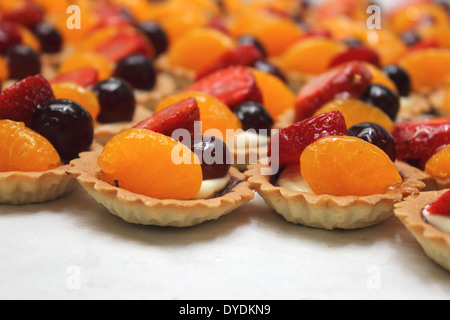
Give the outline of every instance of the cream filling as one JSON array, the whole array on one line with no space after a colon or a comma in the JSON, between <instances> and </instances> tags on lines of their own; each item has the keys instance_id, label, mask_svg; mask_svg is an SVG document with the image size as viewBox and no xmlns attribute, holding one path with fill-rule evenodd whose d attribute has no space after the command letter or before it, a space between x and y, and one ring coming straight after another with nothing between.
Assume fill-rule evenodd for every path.
<instances>
[{"instance_id":1,"label":"cream filling","mask_svg":"<svg viewBox=\"0 0 450 320\"><path fill-rule=\"evenodd\" d=\"M437 229L447 234L450 234L450 217L439 215L431 214L428 210L429 207L426 207L423 211L424 216L428 222L430 224Z\"/></svg>"},{"instance_id":2,"label":"cream filling","mask_svg":"<svg viewBox=\"0 0 450 320\"><path fill-rule=\"evenodd\" d=\"M306 180L301 176L299 167L289 167L283 171L278 180L278 186L285 188L292 191L301 192L305 192L315 194L310 187Z\"/></svg>"},{"instance_id":3,"label":"cream filling","mask_svg":"<svg viewBox=\"0 0 450 320\"><path fill-rule=\"evenodd\" d=\"M201 187L196 197L195 196L195 200L205 199L209 199L211 198L226 187L229 183L230 181L230 177L228 174L222 178L207 180L203 180Z\"/></svg>"},{"instance_id":4,"label":"cream filling","mask_svg":"<svg viewBox=\"0 0 450 320\"><path fill-rule=\"evenodd\" d=\"M230 150L242 150L252 148L256 148L266 146L270 143L270 137L266 135L259 134L254 131L244 131L237 134L227 139L227 145Z\"/></svg>"}]
</instances>

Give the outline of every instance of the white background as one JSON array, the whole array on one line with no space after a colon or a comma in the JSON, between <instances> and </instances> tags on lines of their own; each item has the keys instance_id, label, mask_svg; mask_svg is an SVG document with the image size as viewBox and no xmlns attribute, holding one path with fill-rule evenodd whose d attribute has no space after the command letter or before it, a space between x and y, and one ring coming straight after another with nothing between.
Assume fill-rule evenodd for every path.
<instances>
[{"instance_id":1,"label":"white background","mask_svg":"<svg viewBox=\"0 0 450 320\"><path fill-rule=\"evenodd\" d=\"M80 186L71 195L48 204L18 207L14 206L0 206L0 299L264 299L450 299L450 274L429 260L415 240L396 218L376 227L355 231L323 231L290 224L270 210L260 198L222 219L193 228L179 229L137 226L126 223L110 214L87 195Z\"/></svg>"}]
</instances>

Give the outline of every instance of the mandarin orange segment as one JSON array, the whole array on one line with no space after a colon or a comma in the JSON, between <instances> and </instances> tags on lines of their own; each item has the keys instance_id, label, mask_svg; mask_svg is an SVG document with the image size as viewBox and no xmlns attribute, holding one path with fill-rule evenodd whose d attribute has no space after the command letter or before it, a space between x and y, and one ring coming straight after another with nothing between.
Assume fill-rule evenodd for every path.
<instances>
[{"instance_id":1,"label":"mandarin orange segment","mask_svg":"<svg viewBox=\"0 0 450 320\"><path fill-rule=\"evenodd\" d=\"M285 72L294 71L302 73L315 74L321 74L328 70L330 64L333 58L345 51L346 47L342 44L334 40L322 38L312 38L310 39L303 40L294 45L289 49L280 57L279 65Z\"/></svg>"},{"instance_id":2,"label":"mandarin orange segment","mask_svg":"<svg viewBox=\"0 0 450 320\"><path fill-rule=\"evenodd\" d=\"M94 51L100 43L104 43L111 39L116 35L125 28L121 27L115 26L110 26L108 27L104 27L94 31L88 35L79 43L78 43L76 47L78 51Z\"/></svg>"},{"instance_id":3,"label":"mandarin orange segment","mask_svg":"<svg viewBox=\"0 0 450 320\"><path fill-rule=\"evenodd\" d=\"M2 57L0 57L0 81L4 82L5 81L9 78L9 69L7 64L4 58Z\"/></svg>"},{"instance_id":4,"label":"mandarin orange segment","mask_svg":"<svg viewBox=\"0 0 450 320\"><path fill-rule=\"evenodd\" d=\"M19 25L20 26L17 26L22 37L22 42L25 46L26 45L32 49L36 52L40 52L41 48L41 45L39 41L35 35L28 29L24 27Z\"/></svg>"},{"instance_id":5,"label":"mandarin orange segment","mask_svg":"<svg viewBox=\"0 0 450 320\"><path fill-rule=\"evenodd\" d=\"M159 199L191 200L198 194L203 180L202 169L198 158L190 149L167 136L144 129L130 129L112 138L106 145L97 162L98 166L102 169L101 178L111 184L132 192Z\"/></svg>"},{"instance_id":6,"label":"mandarin orange segment","mask_svg":"<svg viewBox=\"0 0 450 320\"><path fill-rule=\"evenodd\" d=\"M399 65L405 69L410 74L412 85L414 90L436 88L450 84L450 50L446 49L426 49L410 53L399 61Z\"/></svg>"},{"instance_id":7,"label":"mandarin orange segment","mask_svg":"<svg viewBox=\"0 0 450 320\"><path fill-rule=\"evenodd\" d=\"M181 12L169 16L161 21L161 25L167 34L170 43L174 43L178 39L192 30L206 26L210 18L202 12L197 10L192 10L194 11Z\"/></svg>"},{"instance_id":8,"label":"mandarin orange segment","mask_svg":"<svg viewBox=\"0 0 450 320\"><path fill-rule=\"evenodd\" d=\"M219 59L221 55L234 46L234 42L231 38L219 31L212 29L203 28L194 30L186 34L173 43L168 53L168 60L171 65L185 68L197 72L201 71Z\"/></svg>"},{"instance_id":9,"label":"mandarin orange segment","mask_svg":"<svg viewBox=\"0 0 450 320\"><path fill-rule=\"evenodd\" d=\"M439 151L431 158L427 161L425 172L434 177L441 178L450 178L450 145L445 147Z\"/></svg>"},{"instance_id":10,"label":"mandarin orange segment","mask_svg":"<svg viewBox=\"0 0 450 320\"><path fill-rule=\"evenodd\" d=\"M61 160L58 153L48 140L34 131L26 127L24 123L7 120L0 120L0 172L20 171L23 172L39 172L53 169L61 166Z\"/></svg>"},{"instance_id":11,"label":"mandarin orange segment","mask_svg":"<svg viewBox=\"0 0 450 320\"><path fill-rule=\"evenodd\" d=\"M350 99L337 99L330 102L325 105L317 111L316 115L317 115L334 111L339 111L343 114L347 124L348 128L360 123L367 122L371 122L376 123L384 127L386 130L391 131L394 124L387 114L377 107L368 104L360 100L356 99L348 98Z\"/></svg>"},{"instance_id":12,"label":"mandarin orange segment","mask_svg":"<svg viewBox=\"0 0 450 320\"><path fill-rule=\"evenodd\" d=\"M402 179L395 164L390 159L385 152L372 144L355 137L327 137L319 140L306 148L301 157L300 163L302 176L306 180L313 191L319 195L326 194L336 196L366 196L386 193L390 188L398 186L402 183Z\"/></svg>"},{"instance_id":13,"label":"mandarin orange segment","mask_svg":"<svg viewBox=\"0 0 450 320\"><path fill-rule=\"evenodd\" d=\"M158 112L185 99L191 98L195 98L198 104L200 111L200 117L202 124L202 134L205 134L215 136L223 141L227 135L227 130L231 130L235 131L242 128L242 125L239 119L226 105L216 98L208 94L197 92L182 92L169 96L161 101L160 101L156 108L155 112Z\"/></svg>"},{"instance_id":14,"label":"mandarin orange segment","mask_svg":"<svg viewBox=\"0 0 450 320\"><path fill-rule=\"evenodd\" d=\"M273 57L281 55L289 48L302 38L303 32L297 24L290 20L287 19L273 18L266 19L259 23L255 23L254 25L246 34L253 36L261 42L265 49L269 57Z\"/></svg>"},{"instance_id":15,"label":"mandarin orange segment","mask_svg":"<svg viewBox=\"0 0 450 320\"><path fill-rule=\"evenodd\" d=\"M384 86L388 88L397 93L398 93L398 89L394 82L380 69L377 67L369 63L365 63L365 65L371 74L372 76L372 84L379 84Z\"/></svg>"},{"instance_id":16,"label":"mandarin orange segment","mask_svg":"<svg viewBox=\"0 0 450 320\"><path fill-rule=\"evenodd\" d=\"M449 115L450 113L450 86L445 89L444 104L444 109Z\"/></svg>"},{"instance_id":17,"label":"mandarin orange segment","mask_svg":"<svg viewBox=\"0 0 450 320\"><path fill-rule=\"evenodd\" d=\"M76 52L64 59L59 69L59 73L60 75L86 68L94 67L98 71L99 75L99 81L104 80L110 78L114 71L114 63L110 61L104 57L98 54L90 52Z\"/></svg>"},{"instance_id":18,"label":"mandarin orange segment","mask_svg":"<svg viewBox=\"0 0 450 320\"><path fill-rule=\"evenodd\" d=\"M54 94L56 99L67 99L76 102L86 109L90 113L91 117L95 120L100 112L100 107L98 99L95 93L81 86L74 83L64 82L62 83L56 83L51 85Z\"/></svg>"},{"instance_id":19,"label":"mandarin orange segment","mask_svg":"<svg viewBox=\"0 0 450 320\"><path fill-rule=\"evenodd\" d=\"M277 77L272 75L252 68L251 70L254 75L256 79L257 84L261 91L263 96L264 105L274 120L276 119L287 110L292 108L295 106L296 96L286 85L286 84Z\"/></svg>"},{"instance_id":20,"label":"mandarin orange segment","mask_svg":"<svg viewBox=\"0 0 450 320\"><path fill-rule=\"evenodd\" d=\"M393 64L397 62L399 58L407 52L408 48L398 35L389 30L381 29L379 30L365 30L363 34L358 37L367 45L378 52L382 65Z\"/></svg>"}]
</instances>

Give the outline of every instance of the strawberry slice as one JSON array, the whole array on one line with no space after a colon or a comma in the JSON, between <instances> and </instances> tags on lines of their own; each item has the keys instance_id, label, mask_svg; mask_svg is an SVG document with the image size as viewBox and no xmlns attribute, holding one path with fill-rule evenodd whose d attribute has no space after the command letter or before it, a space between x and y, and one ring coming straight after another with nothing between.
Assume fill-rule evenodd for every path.
<instances>
[{"instance_id":1,"label":"strawberry slice","mask_svg":"<svg viewBox=\"0 0 450 320\"><path fill-rule=\"evenodd\" d=\"M90 67L85 68L71 72L60 75L50 80L50 84L65 82L72 82L86 88L94 85L99 81L97 69Z\"/></svg>"},{"instance_id":2,"label":"strawberry slice","mask_svg":"<svg viewBox=\"0 0 450 320\"><path fill-rule=\"evenodd\" d=\"M423 168L428 160L443 147L450 144L450 118L440 118L436 119L431 119L415 121L407 121L398 123L393 127L392 134L396 141L397 147L398 159L404 161L408 162L417 166Z\"/></svg>"},{"instance_id":3,"label":"strawberry slice","mask_svg":"<svg viewBox=\"0 0 450 320\"><path fill-rule=\"evenodd\" d=\"M262 103L263 99L261 91L258 86L255 78L252 72L243 66L235 66L220 70L208 76L203 78L184 90L187 91L194 91L201 92L212 95L224 103L232 109L245 102L255 102Z\"/></svg>"},{"instance_id":4,"label":"strawberry slice","mask_svg":"<svg viewBox=\"0 0 450 320\"><path fill-rule=\"evenodd\" d=\"M133 54L144 54L150 58L154 57L155 53L153 48L150 44L145 38L142 34L135 32L130 32L127 30L117 33L115 36L101 44L97 47L95 51L100 54L114 62L117 62L124 58Z\"/></svg>"},{"instance_id":5,"label":"strawberry slice","mask_svg":"<svg viewBox=\"0 0 450 320\"><path fill-rule=\"evenodd\" d=\"M363 62L353 61L338 66L307 83L299 92L296 103L296 118L298 122L313 116L316 111L325 104L334 99L337 95L346 94L355 97L360 97L371 84L372 76L369 70L365 67Z\"/></svg>"},{"instance_id":6,"label":"strawberry slice","mask_svg":"<svg viewBox=\"0 0 450 320\"><path fill-rule=\"evenodd\" d=\"M354 61L354 60L367 62L373 65L380 67L380 57L378 53L374 50L367 47L362 46L358 47L353 47L348 49L344 52L338 55L332 60L330 64L330 68L349 62Z\"/></svg>"},{"instance_id":7,"label":"strawberry slice","mask_svg":"<svg viewBox=\"0 0 450 320\"><path fill-rule=\"evenodd\" d=\"M262 52L258 48L253 45L249 44L243 44L235 47L226 52L214 63L198 73L196 79L198 80L213 73L226 68L233 66L252 66L255 62L264 58Z\"/></svg>"},{"instance_id":8,"label":"strawberry slice","mask_svg":"<svg viewBox=\"0 0 450 320\"><path fill-rule=\"evenodd\" d=\"M38 105L50 103L55 99L52 89L48 81L41 75L36 75L23 79L0 93L0 119L6 119L19 122L23 122L28 126L31 124L34 113Z\"/></svg>"},{"instance_id":9,"label":"strawberry slice","mask_svg":"<svg viewBox=\"0 0 450 320\"><path fill-rule=\"evenodd\" d=\"M40 7L32 3L26 3L26 4L10 11L8 11L3 15L3 19L15 23L20 24L26 27L31 28L44 20L44 13Z\"/></svg>"},{"instance_id":10,"label":"strawberry slice","mask_svg":"<svg viewBox=\"0 0 450 320\"><path fill-rule=\"evenodd\" d=\"M8 21L0 21L0 53L3 53L11 46L22 43L22 37L18 29L12 22Z\"/></svg>"},{"instance_id":11,"label":"strawberry slice","mask_svg":"<svg viewBox=\"0 0 450 320\"><path fill-rule=\"evenodd\" d=\"M292 164L299 164L300 158L303 152L309 145L322 138L329 136L348 136L347 126L343 114L339 111L333 111L333 112L322 114L297 123L282 130L273 137L270 145L269 146L269 156L271 157L271 161L274 161L274 157L278 156L280 166ZM278 144L279 150L278 155L272 153L275 148L274 143Z\"/></svg>"},{"instance_id":12,"label":"strawberry slice","mask_svg":"<svg viewBox=\"0 0 450 320\"><path fill-rule=\"evenodd\" d=\"M192 137L194 137L194 127L195 121L200 121L200 111L197 102L194 98L190 98L181 101L157 113L138 124L133 128L141 128L151 130L171 137L174 131L178 129L184 129L189 131Z\"/></svg>"}]
</instances>

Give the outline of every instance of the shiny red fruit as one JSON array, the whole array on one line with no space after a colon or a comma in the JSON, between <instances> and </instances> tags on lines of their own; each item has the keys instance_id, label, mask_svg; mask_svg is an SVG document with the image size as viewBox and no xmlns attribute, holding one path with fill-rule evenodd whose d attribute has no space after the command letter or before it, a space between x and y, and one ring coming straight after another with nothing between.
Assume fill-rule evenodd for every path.
<instances>
[{"instance_id":1,"label":"shiny red fruit","mask_svg":"<svg viewBox=\"0 0 450 320\"><path fill-rule=\"evenodd\" d=\"M343 114L339 111L333 111L333 112L322 114L297 123L282 130L272 138L272 141L269 147L269 155L273 161L277 156L275 143L277 143L279 151L278 156L279 162L281 166L292 164L298 164L303 151L311 144L320 139L329 136L347 136L348 134L347 126Z\"/></svg>"},{"instance_id":2,"label":"shiny red fruit","mask_svg":"<svg viewBox=\"0 0 450 320\"><path fill-rule=\"evenodd\" d=\"M310 117L325 104L334 99L337 95L344 94L354 97L359 97L364 93L371 83L372 77L371 73L365 66L363 62L354 61L337 66L306 84L300 91L297 97L296 106L296 120L301 121Z\"/></svg>"},{"instance_id":3,"label":"shiny red fruit","mask_svg":"<svg viewBox=\"0 0 450 320\"><path fill-rule=\"evenodd\" d=\"M433 215L437 215L450 217L450 191L448 191L438 199L438 201L432 204L428 207L428 212Z\"/></svg>"},{"instance_id":4,"label":"shiny red fruit","mask_svg":"<svg viewBox=\"0 0 450 320\"><path fill-rule=\"evenodd\" d=\"M99 77L97 69L89 67L90 68L85 68L75 71L63 74L56 77L51 80L50 83L72 82L86 88L86 87L93 86L99 81Z\"/></svg>"},{"instance_id":5,"label":"shiny red fruit","mask_svg":"<svg viewBox=\"0 0 450 320\"><path fill-rule=\"evenodd\" d=\"M334 67L351 61L364 61L376 66L380 66L380 57L378 53L374 50L370 48L362 46L357 47L352 47L348 49L344 52L336 56L330 63L330 67Z\"/></svg>"}]
</instances>

